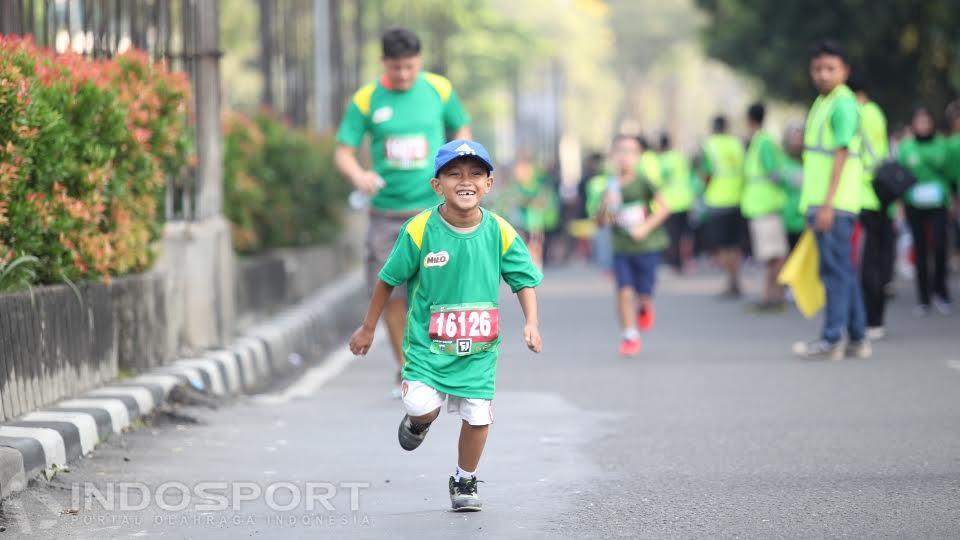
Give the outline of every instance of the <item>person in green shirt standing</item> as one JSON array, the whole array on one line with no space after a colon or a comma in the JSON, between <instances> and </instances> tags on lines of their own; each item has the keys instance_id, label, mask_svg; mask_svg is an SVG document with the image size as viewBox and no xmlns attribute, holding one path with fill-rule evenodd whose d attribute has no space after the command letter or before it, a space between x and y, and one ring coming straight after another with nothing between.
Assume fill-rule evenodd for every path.
<instances>
[{"instance_id":1,"label":"person in green shirt standing","mask_svg":"<svg viewBox=\"0 0 960 540\"><path fill-rule=\"evenodd\" d=\"M862 77L856 72L850 77L848 85L855 93L860 107L861 131L863 138L862 162L863 166L863 187L860 220L864 233L864 240L861 265L861 283L866 311L867 337L872 340L885 338L884 314L887 300L886 288L892 277L896 253L894 226L890 214L891 208L883 206L873 187L875 170L888 156L887 122L884 114L878 105L870 99L865 89Z\"/></svg>"},{"instance_id":2,"label":"person in green shirt standing","mask_svg":"<svg viewBox=\"0 0 960 540\"><path fill-rule=\"evenodd\" d=\"M951 198L949 180L948 145L946 139L936 133L933 116L927 108L922 106L915 109L911 123L911 136L901 142L898 148L897 160L916 177L917 182L905 195L906 217L910 227L916 258L916 281L918 300L917 313L922 316L929 315L932 306L945 315L951 313L950 297L947 285L947 253L948 210ZM933 261L932 276L929 259L932 255Z\"/></svg>"},{"instance_id":3,"label":"person in green shirt standing","mask_svg":"<svg viewBox=\"0 0 960 540\"><path fill-rule=\"evenodd\" d=\"M395 27L382 35L383 75L379 80L364 86L353 95L336 136L335 162L338 169L358 190L370 195L370 219L366 242L366 276L371 293L378 272L386 260L399 231L406 220L440 201L428 183L432 175L431 158L452 132L454 139L470 139L469 118L449 80L441 76L421 70L420 40L412 31ZM402 287L386 305L384 316L397 365L402 368L404 360L402 343L407 311L406 290ZM370 147L373 169L365 170L358 161L357 150L366 134L370 134Z\"/></svg>"},{"instance_id":4,"label":"person in green shirt standing","mask_svg":"<svg viewBox=\"0 0 960 540\"><path fill-rule=\"evenodd\" d=\"M744 150L741 141L727 132L727 118L721 115L713 119L713 135L708 136L703 145L701 161L701 172L706 188L704 199L707 209L706 235L708 244L713 252L718 264L727 272L728 283L725 291L720 295L720 299L739 299L742 295L739 276L741 263L744 226L740 208L744 182L743 174Z\"/></svg>"},{"instance_id":5,"label":"person in green shirt standing","mask_svg":"<svg viewBox=\"0 0 960 540\"><path fill-rule=\"evenodd\" d=\"M820 275L826 294L824 325L820 338L814 341L794 343L794 354L813 359L824 358L838 360L846 356L867 358L873 353L866 335L866 317L862 294L852 256L852 236L862 201L862 174L859 108L855 96L846 84L850 69L844 49L835 42L828 40L818 43L811 52L810 72L813 83L820 94L811 107L805 124L803 163L804 178L801 194L801 207L815 233L820 263Z\"/></svg>"},{"instance_id":6,"label":"person in green shirt standing","mask_svg":"<svg viewBox=\"0 0 960 540\"><path fill-rule=\"evenodd\" d=\"M650 331L655 321L653 295L661 252L667 247L669 241L666 233L661 226L669 215L670 209L657 184L643 174L637 164L641 154L641 144L637 137L619 136L614 140L611 152L611 160L614 165L614 174L607 178L606 188L598 209L598 222L612 226L614 259L613 266L617 289L617 303L621 326L623 332L619 351L622 356L636 356L641 350L640 331Z\"/></svg>"},{"instance_id":7,"label":"person in green shirt standing","mask_svg":"<svg viewBox=\"0 0 960 540\"><path fill-rule=\"evenodd\" d=\"M803 180L803 168L802 161L804 128L802 122L795 121L789 123L784 130L782 143L783 151L780 157L777 178L784 191L785 197L783 213L784 224L787 234L788 242L791 252L797 244L806 227L806 219L800 208L801 191Z\"/></svg>"},{"instance_id":8,"label":"person in green shirt standing","mask_svg":"<svg viewBox=\"0 0 960 540\"><path fill-rule=\"evenodd\" d=\"M670 245L665 254L666 261L679 273L689 272L692 266L693 250L693 233L689 215L696 196L689 160L682 152L673 148L668 133L662 133L660 139L660 152L659 156L662 181L661 192L671 212L664 226L670 239Z\"/></svg>"},{"instance_id":9,"label":"person in green shirt standing","mask_svg":"<svg viewBox=\"0 0 960 540\"><path fill-rule=\"evenodd\" d=\"M766 110L762 103L754 103L748 108L747 119L751 137L744 164L745 185L741 205L741 212L749 222L754 258L766 265L764 292L760 302L751 307L758 312L781 311L784 307L784 287L776 281L788 251L788 241L782 215L785 202L785 193L776 176L780 151L773 139L762 127Z\"/></svg>"}]
</instances>

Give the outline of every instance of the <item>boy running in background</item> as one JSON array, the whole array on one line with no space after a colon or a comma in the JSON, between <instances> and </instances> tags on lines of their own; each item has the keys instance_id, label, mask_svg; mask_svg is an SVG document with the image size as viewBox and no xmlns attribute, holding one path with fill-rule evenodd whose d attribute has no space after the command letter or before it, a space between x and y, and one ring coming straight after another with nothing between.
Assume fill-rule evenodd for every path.
<instances>
[{"instance_id":1,"label":"boy running in background","mask_svg":"<svg viewBox=\"0 0 960 540\"><path fill-rule=\"evenodd\" d=\"M501 217L480 207L481 200L493 186L492 160L482 144L457 139L442 146L436 155L432 188L445 201L417 215L403 226L392 252L379 273L366 318L350 339L351 352L365 356L373 340L376 323L394 287L407 282L410 306L403 347L406 360L402 373L402 393L406 414L399 425L398 436L401 447L409 451L419 447L445 401L449 412L462 418L457 468L448 485L454 511L479 511L482 507L478 494L476 472L491 422L496 368L500 345L499 288L501 276L517 295L526 321L522 333L529 349L537 353L541 348L535 288L543 278L515 230Z\"/></svg>"},{"instance_id":2,"label":"boy running in background","mask_svg":"<svg viewBox=\"0 0 960 540\"><path fill-rule=\"evenodd\" d=\"M668 245L668 238L661 226L671 212L666 201L652 181L645 176L637 174L637 162L640 157L641 145L637 139L619 135L614 141L611 156L615 171L608 179L606 192L600 204L598 219L600 224L613 224L614 272L616 281L618 312L623 332L619 352L625 356L636 356L641 350L640 331L651 330L655 319L654 306L652 300L660 254Z\"/></svg>"}]
</instances>

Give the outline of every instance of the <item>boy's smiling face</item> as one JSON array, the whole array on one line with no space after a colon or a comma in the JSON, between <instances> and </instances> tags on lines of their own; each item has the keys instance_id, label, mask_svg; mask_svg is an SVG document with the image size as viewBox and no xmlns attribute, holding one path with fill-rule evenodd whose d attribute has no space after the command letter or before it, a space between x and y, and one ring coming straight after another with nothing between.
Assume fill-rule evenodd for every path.
<instances>
[{"instance_id":1,"label":"boy's smiling face","mask_svg":"<svg viewBox=\"0 0 960 540\"><path fill-rule=\"evenodd\" d=\"M492 188L493 178L486 167L480 160L467 156L452 161L443 167L438 173L438 177L431 180L431 184L435 192L443 198L447 204L460 211L468 211L478 208L482 197Z\"/></svg>"}]
</instances>

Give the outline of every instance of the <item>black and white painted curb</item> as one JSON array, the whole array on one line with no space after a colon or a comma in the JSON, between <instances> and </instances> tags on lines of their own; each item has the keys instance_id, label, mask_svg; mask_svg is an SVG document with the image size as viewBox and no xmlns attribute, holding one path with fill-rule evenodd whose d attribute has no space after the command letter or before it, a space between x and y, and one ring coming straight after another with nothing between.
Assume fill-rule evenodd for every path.
<instances>
[{"instance_id":1,"label":"black and white painted curb","mask_svg":"<svg viewBox=\"0 0 960 540\"><path fill-rule=\"evenodd\" d=\"M149 413L168 399L175 387L185 385L216 398L254 392L264 387L275 377L296 371L309 358L321 358L335 346L342 343L344 336L355 327L366 298L361 271L357 271L344 276L297 304L263 323L248 329L227 348L209 351L191 358L184 358L135 377L118 381L0 424L0 498L25 489L29 480L82 458L108 437L125 431L140 417Z\"/></svg>"}]
</instances>

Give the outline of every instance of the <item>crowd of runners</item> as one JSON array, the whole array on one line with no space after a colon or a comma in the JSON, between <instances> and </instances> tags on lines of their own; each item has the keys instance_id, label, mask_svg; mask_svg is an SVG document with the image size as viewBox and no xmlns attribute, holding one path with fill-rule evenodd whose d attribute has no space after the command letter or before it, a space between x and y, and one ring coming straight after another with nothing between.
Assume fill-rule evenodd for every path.
<instances>
[{"instance_id":1,"label":"crowd of runners","mask_svg":"<svg viewBox=\"0 0 960 540\"><path fill-rule=\"evenodd\" d=\"M481 510L476 473L493 415L494 382L501 335L498 292L502 279L516 295L524 315L522 336L531 352L541 351L536 293L544 267L584 253L610 273L622 336L618 353L630 357L641 353L641 334L653 329L655 285L661 260L683 275L712 266L723 271L726 283L718 298L731 301L743 298L741 267L747 260L763 266L761 295L746 307L759 315L785 311L790 292L777 279L786 260L801 242L815 243L825 298L823 329L815 340L795 343L794 353L809 358L870 357L873 341L886 337L884 313L901 238L911 238L919 317L951 312L947 277L951 235L956 236L957 181L960 176L960 103L948 107L949 133L938 132L932 111L918 106L908 127L889 136L884 116L838 44L825 40L810 51L810 77L819 94L805 118L789 122L781 135L765 130L766 107L758 102L743 112L750 131L734 134L724 115L713 118L711 131L690 159L663 134L654 144L640 134L616 134L608 151L587 156L584 175L576 191L563 198L553 168L538 165L524 151L494 179L495 160L481 143L471 141L470 120L448 78L421 70L420 41L411 31L397 28L383 34L383 76L355 92L337 134L336 166L370 200L366 267L371 299L367 315L349 343L354 354L367 354L382 317L397 366L396 392L406 410L397 432L402 449L417 449L443 406L462 420L456 466L448 484L453 510ZM366 135L370 143L371 167L363 167L357 153Z\"/></svg>"}]
</instances>

